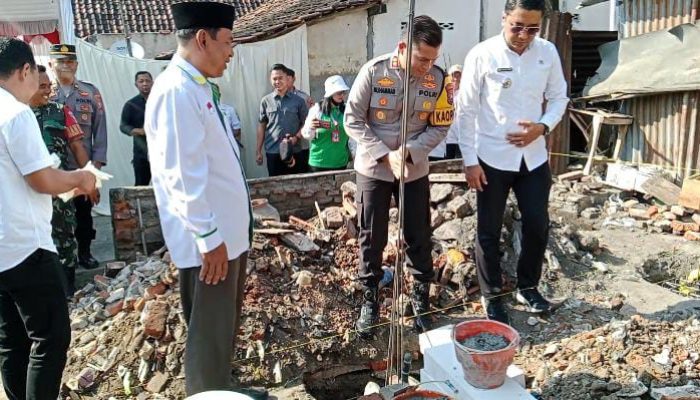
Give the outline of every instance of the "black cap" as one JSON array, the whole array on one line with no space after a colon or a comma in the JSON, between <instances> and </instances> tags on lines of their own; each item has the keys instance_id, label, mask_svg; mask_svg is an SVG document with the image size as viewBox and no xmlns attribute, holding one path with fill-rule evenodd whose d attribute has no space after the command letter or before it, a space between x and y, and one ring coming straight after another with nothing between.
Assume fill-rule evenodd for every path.
<instances>
[{"instance_id":1,"label":"black cap","mask_svg":"<svg viewBox=\"0 0 700 400\"><path fill-rule=\"evenodd\" d=\"M55 44L51 46L49 52L50 57L56 59L70 59L75 60L77 59L76 50L74 45L64 44Z\"/></svg>"},{"instance_id":2,"label":"black cap","mask_svg":"<svg viewBox=\"0 0 700 400\"><path fill-rule=\"evenodd\" d=\"M170 5L175 25L177 30L185 29L204 28L226 28L231 29L235 18L235 9L232 5L216 2L183 2Z\"/></svg>"}]
</instances>

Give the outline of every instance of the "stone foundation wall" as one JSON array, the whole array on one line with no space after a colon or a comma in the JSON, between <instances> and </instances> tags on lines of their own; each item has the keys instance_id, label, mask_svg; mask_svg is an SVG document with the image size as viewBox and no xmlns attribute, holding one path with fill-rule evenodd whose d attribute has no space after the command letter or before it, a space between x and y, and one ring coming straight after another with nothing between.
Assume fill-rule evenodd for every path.
<instances>
[{"instance_id":1,"label":"stone foundation wall","mask_svg":"<svg viewBox=\"0 0 700 400\"><path fill-rule=\"evenodd\" d=\"M316 215L315 202L322 208L342 203L340 188L345 181L355 181L355 173L351 170L337 172L329 172L254 179L249 180L251 198L266 198L279 212L284 220L291 214L304 219ZM142 218L148 253L158 249L164 244L153 192L150 187L124 187L110 190L110 200L115 251L115 256L118 260L133 261L138 253L143 253L142 237L138 214L138 202L140 201ZM451 160L431 163L431 173L456 173L462 171L461 160Z\"/></svg>"}]
</instances>

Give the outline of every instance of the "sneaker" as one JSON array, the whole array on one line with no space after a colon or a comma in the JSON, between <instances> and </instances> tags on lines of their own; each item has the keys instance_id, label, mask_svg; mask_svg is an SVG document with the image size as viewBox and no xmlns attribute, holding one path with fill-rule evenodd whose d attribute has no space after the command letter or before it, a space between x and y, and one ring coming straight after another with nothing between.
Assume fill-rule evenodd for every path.
<instances>
[{"instance_id":1,"label":"sneaker","mask_svg":"<svg viewBox=\"0 0 700 400\"><path fill-rule=\"evenodd\" d=\"M413 287L411 297L411 301L415 316L414 323L414 329L419 333L423 333L432 329L432 320L431 315L428 314L430 311L429 295L430 285L429 283L415 281Z\"/></svg>"},{"instance_id":2,"label":"sneaker","mask_svg":"<svg viewBox=\"0 0 700 400\"><path fill-rule=\"evenodd\" d=\"M374 328L378 321L378 305L377 294L378 290L375 286L374 288L365 288L363 295L363 304L361 309L360 316L356 323L356 328L360 337L364 339L371 338Z\"/></svg>"},{"instance_id":3,"label":"sneaker","mask_svg":"<svg viewBox=\"0 0 700 400\"><path fill-rule=\"evenodd\" d=\"M78 259L79 266L83 268L88 270L97 268L99 267L99 263L91 254L87 253L88 254L79 254Z\"/></svg>"},{"instance_id":4,"label":"sneaker","mask_svg":"<svg viewBox=\"0 0 700 400\"><path fill-rule=\"evenodd\" d=\"M510 325L510 319L504 304L503 303L503 297L496 297L488 299L482 296L481 299L482 304L489 320L497 321L505 324Z\"/></svg>"},{"instance_id":5,"label":"sneaker","mask_svg":"<svg viewBox=\"0 0 700 400\"><path fill-rule=\"evenodd\" d=\"M528 312L535 313L542 313L547 312L551 310L551 303L542 296L537 289L527 289L523 290L518 290L515 295L515 298L517 302L526 306Z\"/></svg>"}]
</instances>

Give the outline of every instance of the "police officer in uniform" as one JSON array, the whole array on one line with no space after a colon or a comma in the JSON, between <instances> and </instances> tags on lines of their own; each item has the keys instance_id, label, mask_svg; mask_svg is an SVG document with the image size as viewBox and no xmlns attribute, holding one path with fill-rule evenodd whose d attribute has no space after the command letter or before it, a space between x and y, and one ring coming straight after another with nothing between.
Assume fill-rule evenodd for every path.
<instances>
[{"instance_id":1,"label":"police officer in uniform","mask_svg":"<svg viewBox=\"0 0 700 400\"><path fill-rule=\"evenodd\" d=\"M50 47L51 66L56 77L52 87L53 94L51 100L66 105L76 117L81 128L84 133L83 144L88 155L95 167L100 168L106 164L107 148L107 126L105 112L99 90L93 85L87 82L77 80L75 76L78 65L75 46L63 44L58 44ZM75 230L75 235L78 245L78 256L80 266L87 269L96 268L99 264L91 254L90 246L95 237L91 212L93 205L93 201L84 195L74 200L76 210L77 226ZM72 154L68 154L67 166L69 170L77 169L79 166Z\"/></svg>"},{"instance_id":2,"label":"police officer in uniform","mask_svg":"<svg viewBox=\"0 0 700 400\"><path fill-rule=\"evenodd\" d=\"M360 268L359 277L364 287L361 313L356 326L362 336L369 336L378 318L378 284L382 277L382 254L388 239L389 213L392 195L398 200L400 173L406 175L405 200L408 205L404 230L406 243L407 267L414 279L411 299L414 311L417 315L414 325L418 331L430 330L430 317L424 314L429 311L429 284L434 275L431 254L428 153L445 138L453 117L453 110L445 90L446 78L444 71L435 65L442 42L442 31L438 24L428 16L415 17L412 49L407 49L407 33L405 32L395 51L372 60L362 67L350 92L345 114L346 131L357 143L356 157L358 218L360 227ZM406 153L400 154L402 112L409 112ZM409 110L402 110L404 82L407 68L410 72ZM412 51L412 62L409 69L406 65L407 51ZM402 157L405 161L405 171L399 171Z\"/></svg>"},{"instance_id":3,"label":"police officer in uniform","mask_svg":"<svg viewBox=\"0 0 700 400\"><path fill-rule=\"evenodd\" d=\"M60 160L60 169L67 170L68 154L73 155L79 166L85 166L89 160L87 153L81 141L84 135L74 115L68 107L49 100L51 93L51 84L44 66L39 65L39 89L30 100L30 105L37 119L45 143L49 152L56 155ZM52 237L57 249L60 263L63 268L67 281L66 296L71 297L75 291L75 270L78 266L77 245L74 232L76 226L75 207L73 202L65 202L54 196L53 200Z\"/></svg>"}]
</instances>

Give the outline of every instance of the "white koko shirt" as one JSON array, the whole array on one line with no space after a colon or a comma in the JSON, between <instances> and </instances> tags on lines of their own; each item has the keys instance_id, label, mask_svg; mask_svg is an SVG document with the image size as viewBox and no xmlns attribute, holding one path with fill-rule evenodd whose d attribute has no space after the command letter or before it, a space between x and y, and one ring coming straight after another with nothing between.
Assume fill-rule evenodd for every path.
<instances>
[{"instance_id":1,"label":"white koko shirt","mask_svg":"<svg viewBox=\"0 0 700 400\"><path fill-rule=\"evenodd\" d=\"M52 167L53 163L43 139L36 117L28 106L20 102L10 93L0 87L0 163L0 273L15 267L38 249L57 252L51 236L52 201L50 195L40 194L31 188L24 177L47 167Z\"/></svg>"},{"instance_id":2,"label":"white koko shirt","mask_svg":"<svg viewBox=\"0 0 700 400\"><path fill-rule=\"evenodd\" d=\"M502 33L475 46L466 56L457 103L455 123L459 124L458 128L460 149L466 166L477 165L479 159L494 168L506 171L519 171L523 158L528 169L532 170L548 161L545 136L541 136L524 148L519 148L507 142L506 135L522 131L517 121L543 122L552 131L560 121L568 105L567 87L557 50L552 43L537 37L521 56L508 47ZM542 106L546 98L547 103L545 113Z\"/></svg>"},{"instance_id":3,"label":"white koko shirt","mask_svg":"<svg viewBox=\"0 0 700 400\"><path fill-rule=\"evenodd\" d=\"M229 259L235 259L249 249L250 200L246 181L240 158L240 152L228 124L223 124L213 98L212 88L206 79L195 67L176 54L166 70L156 79L146 106L145 127L148 143L153 185L165 241L173 261L178 268L190 268L202 265L202 254L211 251L222 243L226 243Z\"/></svg>"}]
</instances>

